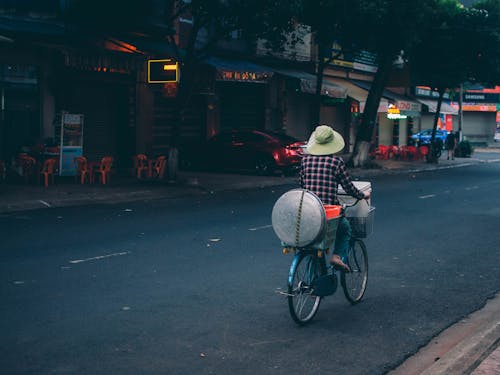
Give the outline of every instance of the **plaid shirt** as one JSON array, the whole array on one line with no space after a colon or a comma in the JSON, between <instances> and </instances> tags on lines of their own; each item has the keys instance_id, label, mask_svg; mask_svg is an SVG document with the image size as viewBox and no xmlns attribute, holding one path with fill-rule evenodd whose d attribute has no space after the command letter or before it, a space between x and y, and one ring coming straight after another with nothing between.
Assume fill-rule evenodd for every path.
<instances>
[{"instance_id":1,"label":"plaid shirt","mask_svg":"<svg viewBox=\"0 0 500 375\"><path fill-rule=\"evenodd\" d=\"M339 183L346 193L356 198L360 199L364 199L364 193L360 191L354 186L350 177L346 170L345 164L342 158L331 155L316 156L314 155L304 155L301 162L300 179L300 183L301 187L308 190L317 195L324 204L339 204L337 197L338 187Z\"/></svg>"}]
</instances>

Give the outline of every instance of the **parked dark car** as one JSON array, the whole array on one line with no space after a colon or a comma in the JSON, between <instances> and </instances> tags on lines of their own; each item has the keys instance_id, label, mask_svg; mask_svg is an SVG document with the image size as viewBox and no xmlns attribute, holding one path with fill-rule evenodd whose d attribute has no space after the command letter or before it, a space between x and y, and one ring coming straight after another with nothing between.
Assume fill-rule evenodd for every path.
<instances>
[{"instance_id":1,"label":"parked dark car","mask_svg":"<svg viewBox=\"0 0 500 375\"><path fill-rule=\"evenodd\" d=\"M306 143L285 134L278 132L255 130L234 130L220 132L201 145L197 146L196 150L185 150L181 158L181 167L188 167L215 170L249 171L261 175L268 175L280 170L286 174L299 168L303 152L303 147Z\"/></svg>"},{"instance_id":2,"label":"parked dark car","mask_svg":"<svg viewBox=\"0 0 500 375\"><path fill-rule=\"evenodd\" d=\"M427 129L413 135L410 137L419 145L424 145L429 144L431 139L432 133L432 129ZM435 138L439 143L438 139L439 140L441 141L443 146L444 145L448 132L445 130L436 129L436 133Z\"/></svg>"}]
</instances>

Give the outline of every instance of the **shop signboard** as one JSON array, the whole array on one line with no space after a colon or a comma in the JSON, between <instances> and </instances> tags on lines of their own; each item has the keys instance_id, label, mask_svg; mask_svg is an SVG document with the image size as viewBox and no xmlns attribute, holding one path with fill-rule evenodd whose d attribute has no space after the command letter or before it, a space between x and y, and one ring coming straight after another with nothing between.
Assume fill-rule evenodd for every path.
<instances>
[{"instance_id":1,"label":"shop signboard","mask_svg":"<svg viewBox=\"0 0 500 375\"><path fill-rule=\"evenodd\" d=\"M438 100L439 96L439 92L434 90L429 89L431 88L421 86L417 86L416 88L415 86L415 96L419 97L430 98L437 100ZM450 94L447 92L443 94L443 99L450 99Z\"/></svg>"},{"instance_id":2,"label":"shop signboard","mask_svg":"<svg viewBox=\"0 0 500 375\"><path fill-rule=\"evenodd\" d=\"M402 111L419 112L421 111L421 106L419 103L401 100L398 100L396 103L396 107L400 110Z\"/></svg>"},{"instance_id":3,"label":"shop signboard","mask_svg":"<svg viewBox=\"0 0 500 375\"><path fill-rule=\"evenodd\" d=\"M163 59L161 60L148 60L148 83L162 83L179 82L179 63L170 59Z\"/></svg>"},{"instance_id":4,"label":"shop signboard","mask_svg":"<svg viewBox=\"0 0 500 375\"><path fill-rule=\"evenodd\" d=\"M388 119L406 119L407 117L407 115L402 115L400 109L393 104L390 104L387 109L387 115L386 115Z\"/></svg>"},{"instance_id":5,"label":"shop signboard","mask_svg":"<svg viewBox=\"0 0 500 375\"><path fill-rule=\"evenodd\" d=\"M360 50L356 51L348 51L343 49L339 44L335 42L332 46L325 59L325 61L331 61L330 64L338 66L373 73L377 72L377 59L376 55L367 51Z\"/></svg>"},{"instance_id":6,"label":"shop signboard","mask_svg":"<svg viewBox=\"0 0 500 375\"><path fill-rule=\"evenodd\" d=\"M74 160L77 156L82 156L83 152L83 122L84 116L81 114L76 114L62 113L60 128L60 152L59 175L64 176L74 176L76 173L76 168Z\"/></svg>"},{"instance_id":7,"label":"shop signboard","mask_svg":"<svg viewBox=\"0 0 500 375\"><path fill-rule=\"evenodd\" d=\"M500 95L495 93L473 92L464 92L463 97L463 101L465 102L476 103L495 103L500 101Z\"/></svg>"}]
</instances>

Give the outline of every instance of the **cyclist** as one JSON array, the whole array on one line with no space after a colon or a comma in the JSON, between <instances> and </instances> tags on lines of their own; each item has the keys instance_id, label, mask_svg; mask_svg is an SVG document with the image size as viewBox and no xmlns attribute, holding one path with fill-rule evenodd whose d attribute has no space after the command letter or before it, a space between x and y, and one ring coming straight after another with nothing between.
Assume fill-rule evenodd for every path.
<instances>
[{"instance_id":1,"label":"cyclist","mask_svg":"<svg viewBox=\"0 0 500 375\"><path fill-rule=\"evenodd\" d=\"M345 144L343 137L337 132L327 125L319 125L313 132L307 144L307 154L302 158L300 173L300 183L301 187L310 191L318 196L323 204L332 205L338 205L339 203L337 196L339 184L343 187L346 193L358 199L367 199L371 196L369 192L363 192L357 189L352 182L351 178L346 170L346 166L342 158L333 155L339 152L344 148ZM351 228L347 219L344 216L339 223L333 254L330 263L339 269L349 272L349 268L341 259L347 254L351 232Z\"/></svg>"}]
</instances>

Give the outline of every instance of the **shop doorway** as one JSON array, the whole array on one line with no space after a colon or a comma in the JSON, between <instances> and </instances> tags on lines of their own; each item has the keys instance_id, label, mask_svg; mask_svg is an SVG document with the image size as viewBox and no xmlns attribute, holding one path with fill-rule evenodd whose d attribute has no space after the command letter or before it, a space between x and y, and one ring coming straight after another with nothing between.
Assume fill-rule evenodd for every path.
<instances>
[{"instance_id":1,"label":"shop doorway","mask_svg":"<svg viewBox=\"0 0 500 375\"><path fill-rule=\"evenodd\" d=\"M104 156L114 156L114 166L120 173L132 167L132 158L135 153L135 126L130 126L129 115L129 85L121 84L111 84L104 82L94 82L80 82L67 94L66 105L62 108L72 113L84 115L84 121L83 154L91 161L98 161Z\"/></svg>"},{"instance_id":2,"label":"shop doorway","mask_svg":"<svg viewBox=\"0 0 500 375\"><path fill-rule=\"evenodd\" d=\"M44 144L41 138L40 116L38 92L33 89L9 88L0 89L2 107L0 111L0 159L10 162L20 152L36 152L37 148Z\"/></svg>"}]
</instances>

